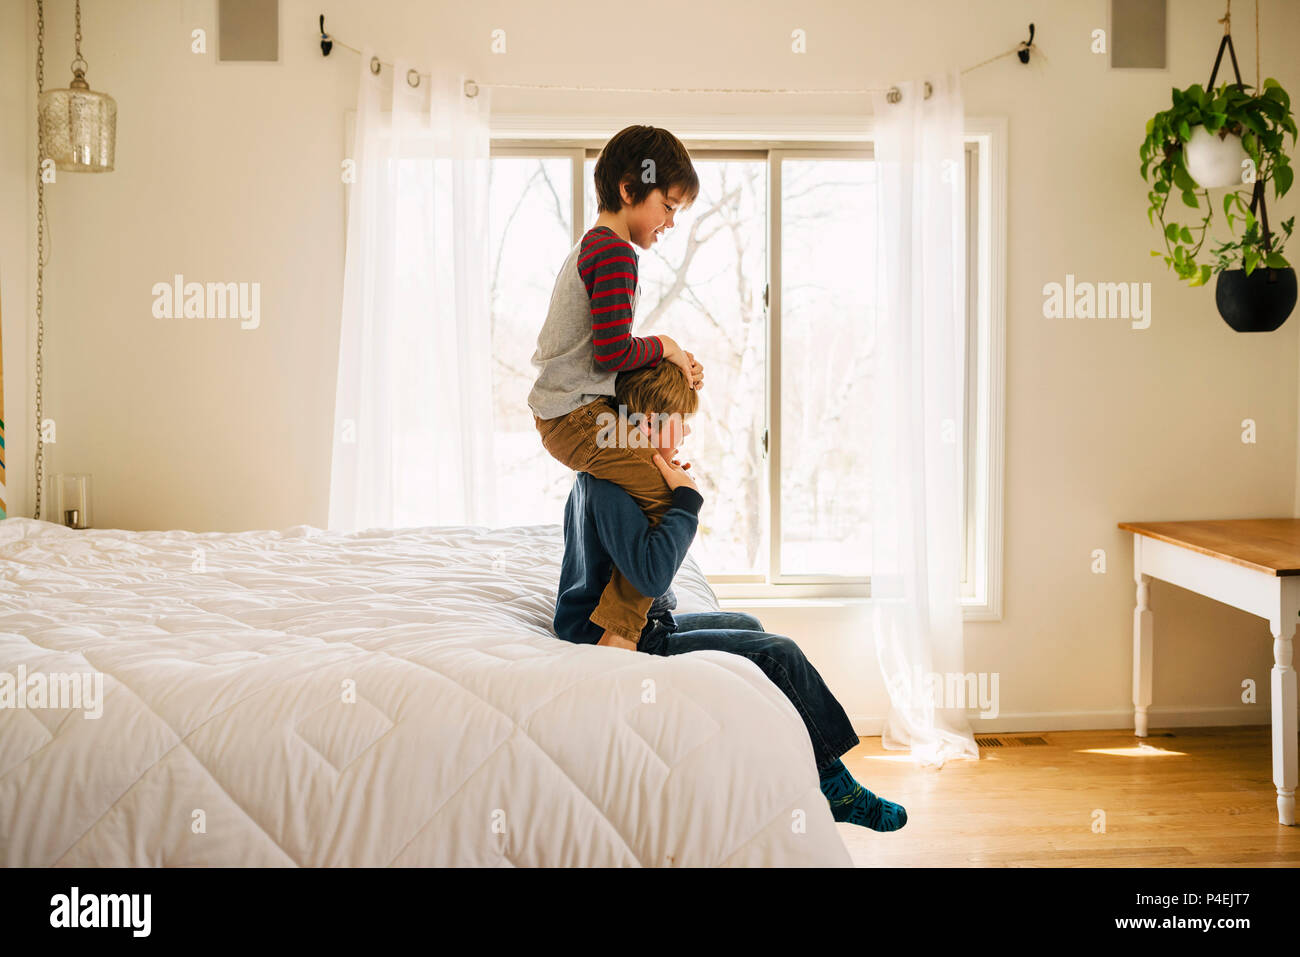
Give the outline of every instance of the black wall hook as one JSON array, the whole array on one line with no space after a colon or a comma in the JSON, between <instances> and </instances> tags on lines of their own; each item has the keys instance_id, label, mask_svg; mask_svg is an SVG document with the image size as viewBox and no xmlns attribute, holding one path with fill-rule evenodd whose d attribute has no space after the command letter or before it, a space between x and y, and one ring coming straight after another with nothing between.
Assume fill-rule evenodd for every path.
<instances>
[{"instance_id":1,"label":"black wall hook","mask_svg":"<svg viewBox=\"0 0 1300 957\"><path fill-rule=\"evenodd\" d=\"M1016 53L1023 64L1028 64L1030 60L1030 51L1033 45L1033 41L1035 33L1035 25L1031 22L1029 25L1029 38Z\"/></svg>"},{"instance_id":2,"label":"black wall hook","mask_svg":"<svg viewBox=\"0 0 1300 957\"><path fill-rule=\"evenodd\" d=\"M323 56L329 56L332 49L332 41L324 29L324 17L321 13L319 20L320 24L321 48Z\"/></svg>"}]
</instances>

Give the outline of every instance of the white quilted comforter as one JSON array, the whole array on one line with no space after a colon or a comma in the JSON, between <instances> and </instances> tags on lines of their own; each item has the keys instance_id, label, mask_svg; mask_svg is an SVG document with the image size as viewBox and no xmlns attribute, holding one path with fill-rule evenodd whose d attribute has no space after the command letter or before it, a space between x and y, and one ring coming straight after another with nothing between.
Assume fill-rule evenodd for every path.
<instances>
[{"instance_id":1,"label":"white quilted comforter","mask_svg":"<svg viewBox=\"0 0 1300 957\"><path fill-rule=\"evenodd\" d=\"M102 673L102 716L11 698L0 712L0 865L90 865L470 865L474 866L667 865L851 865L818 784L810 741L795 709L748 659L709 651L665 658L561 641L550 628L562 543L558 526L417 529L340 534L309 527L240 533L74 531L50 523L16 518L0 521L0 683L35 674ZM682 612L716 608L716 600L691 559L675 584Z\"/></svg>"}]
</instances>

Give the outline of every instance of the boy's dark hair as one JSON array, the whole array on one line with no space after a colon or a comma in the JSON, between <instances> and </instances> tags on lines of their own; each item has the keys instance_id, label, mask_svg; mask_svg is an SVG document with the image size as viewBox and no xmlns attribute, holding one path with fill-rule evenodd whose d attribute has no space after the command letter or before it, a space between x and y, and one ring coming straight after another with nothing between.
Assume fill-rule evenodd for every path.
<instances>
[{"instance_id":1,"label":"boy's dark hair","mask_svg":"<svg viewBox=\"0 0 1300 957\"><path fill-rule=\"evenodd\" d=\"M602 150L595 165L594 179L599 211L618 212L623 206L620 185L625 183L634 205L639 204L657 187L666 195L675 185L681 187L684 206L692 203L699 193L699 181L688 152L678 138L666 130L647 125L634 125L624 129L611 138Z\"/></svg>"}]
</instances>

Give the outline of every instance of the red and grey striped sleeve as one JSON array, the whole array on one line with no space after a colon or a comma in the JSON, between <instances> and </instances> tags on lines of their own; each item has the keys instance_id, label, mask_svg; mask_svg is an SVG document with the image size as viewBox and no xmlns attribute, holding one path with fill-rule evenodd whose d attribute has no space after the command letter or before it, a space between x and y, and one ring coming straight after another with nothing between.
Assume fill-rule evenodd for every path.
<instances>
[{"instance_id":1,"label":"red and grey striped sleeve","mask_svg":"<svg viewBox=\"0 0 1300 957\"><path fill-rule=\"evenodd\" d=\"M630 245L605 226L587 231L577 265L589 295L595 358L598 366L607 371L625 371L656 364L662 357L662 344L656 336L632 337L633 304L638 272L635 254Z\"/></svg>"}]
</instances>

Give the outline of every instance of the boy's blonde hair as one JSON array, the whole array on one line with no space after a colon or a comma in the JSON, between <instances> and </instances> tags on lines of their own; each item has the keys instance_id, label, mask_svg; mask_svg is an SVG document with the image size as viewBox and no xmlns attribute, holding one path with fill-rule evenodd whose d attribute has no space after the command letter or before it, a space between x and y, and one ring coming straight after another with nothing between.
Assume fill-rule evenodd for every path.
<instances>
[{"instance_id":1,"label":"boy's blonde hair","mask_svg":"<svg viewBox=\"0 0 1300 957\"><path fill-rule=\"evenodd\" d=\"M621 414L641 413L647 415L693 414L697 411L699 402L698 393L691 386L683 370L673 362L662 361L655 366L618 373L615 385L615 400Z\"/></svg>"}]
</instances>

